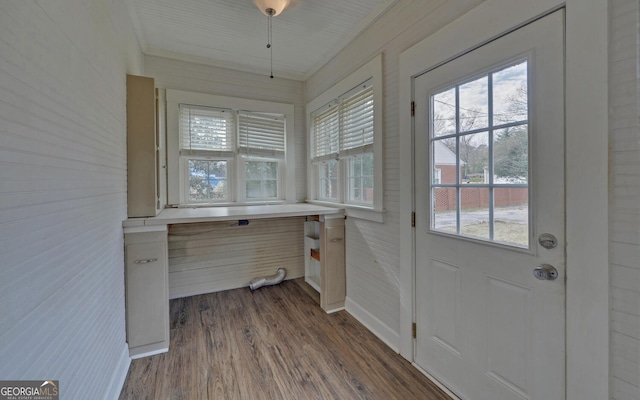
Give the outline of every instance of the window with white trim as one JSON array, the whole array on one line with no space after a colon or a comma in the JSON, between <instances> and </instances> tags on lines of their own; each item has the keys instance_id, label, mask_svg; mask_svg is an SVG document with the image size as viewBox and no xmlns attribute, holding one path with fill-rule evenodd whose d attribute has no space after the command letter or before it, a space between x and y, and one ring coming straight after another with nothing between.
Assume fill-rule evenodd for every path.
<instances>
[{"instance_id":1,"label":"window with white trim","mask_svg":"<svg viewBox=\"0 0 640 400\"><path fill-rule=\"evenodd\" d=\"M313 145L314 151L311 163L318 164L318 198L326 200L337 200L338 192L335 187L340 184L337 172L339 165L346 171L344 182L341 182L345 189L344 203L373 205L373 163L374 159L373 150L373 94L372 79L369 79L320 109L312 113ZM333 172L333 176L326 175Z\"/></svg>"},{"instance_id":2,"label":"window with white trim","mask_svg":"<svg viewBox=\"0 0 640 400\"><path fill-rule=\"evenodd\" d=\"M177 91L167 90L169 194L171 204L221 205L234 203L279 202L291 199L291 193L295 194L294 180L287 167L287 163L293 164L295 159L292 153L292 127L288 127L289 118L293 119L293 107L288 105ZM228 107L217 107L227 102ZM172 175L179 179L171 179ZM172 130L173 125L178 129Z\"/></svg>"},{"instance_id":3,"label":"window with white trim","mask_svg":"<svg viewBox=\"0 0 640 400\"><path fill-rule=\"evenodd\" d=\"M382 212L381 111L381 57L379 56L312 101L307 106L310 132L309 173L309 199L313 201L335 203Z\"/></svg>"},{"instance_id":4,"label":"window with white trim","mask_svg":"<svg viewBox=\"0 0 640 400\"><path fill-rule=\"evenodd\" d=\"M234 112L229 109L222 109L184 104L179 104L179 115L180 153L186 175L183 183L185 203L231 201L231 197L229 181L229 167L234 157L235 140L234 129Z\"/></svg>"}]
</instances>

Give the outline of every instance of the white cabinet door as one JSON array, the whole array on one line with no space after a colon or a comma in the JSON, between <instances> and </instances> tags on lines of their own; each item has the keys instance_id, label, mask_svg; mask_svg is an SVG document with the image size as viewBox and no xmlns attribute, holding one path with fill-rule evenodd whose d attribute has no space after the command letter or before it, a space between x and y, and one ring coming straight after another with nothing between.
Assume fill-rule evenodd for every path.
<instances>
[{"instance_id":1,"label":"white cabinet door","mask_svg":"<svg viewBox=\"0 0 640 400\"><path fill-rule=\"evenodd\" d=\"M166 254L166 244L162 242L131 244L126 245L126 282L127 326L127 338L130 349L166 342L168 348L168 320L169 316L168 307L167 281L168 275Z\"/></svg>"},{"instance_id":2,"label":"white cabinet door","mask_svg":"<svg viewBox=\"0 0 640 400\"><path fill-rule=\"evenodd\" d=\"M563 11L558 11L469 52L416 78L414 82L415 118L416 258L416 324L415 362L465 400L506 400L521 399L548 400L564 398L565 372L564 146ZM551 239L538 241L552 234L556 241L555 248ZM544 265L537 277L533 270ZM547 280L537 279L550 272Z\"/></svg>"}]
</instances>

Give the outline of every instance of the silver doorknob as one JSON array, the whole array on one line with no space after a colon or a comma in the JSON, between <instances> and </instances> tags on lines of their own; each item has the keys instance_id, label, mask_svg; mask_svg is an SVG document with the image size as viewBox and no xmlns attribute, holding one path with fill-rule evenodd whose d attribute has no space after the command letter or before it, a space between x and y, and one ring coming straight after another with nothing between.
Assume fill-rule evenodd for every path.
<instances>
[{"instance_id":1,"label":"silver doorknob","mask_svg":"<svg viewBox=\"0 0 640 400\"><path fill-rule=\"evenodd\" d=\"M544 280L555 280L558 276L558 272L556 268L551 265L547 264L543 264L533 270L533 274L537 279Z\"/></svg>"}]
</instances>

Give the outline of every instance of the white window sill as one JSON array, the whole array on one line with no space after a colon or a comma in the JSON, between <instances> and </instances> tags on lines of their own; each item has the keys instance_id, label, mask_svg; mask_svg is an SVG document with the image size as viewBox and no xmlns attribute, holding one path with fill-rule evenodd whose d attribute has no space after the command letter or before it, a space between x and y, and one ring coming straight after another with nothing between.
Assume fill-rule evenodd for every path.
<instances>
[{"instance_id":1,"label":"white window sill","mask_svg":"<svg viewBox=\"0 0 640 400\"><path fill-rule=\"evenodd\" d=\"M314 200L306 200L307 203L331 207L337 207L345 210L345 215L348 217L364 220L380 223L384 223L384 217L386 213L386 210L376 210L370 207L360 206L348 204Z\"/></svg>"},{"instance_id":2,"label":"white window sill","mask_svg":"<svg viewBox=\"0 0 640 400\"><path fill-rule=\"evenodd\" d=\"M192 203L173 205L168 206L168 208L198 208L221 207L247 206L254 205L274 205L287 204L288 202L281 200L264 200L262 201L234 202L207 203Z\"/></svg>"}]
</instances>

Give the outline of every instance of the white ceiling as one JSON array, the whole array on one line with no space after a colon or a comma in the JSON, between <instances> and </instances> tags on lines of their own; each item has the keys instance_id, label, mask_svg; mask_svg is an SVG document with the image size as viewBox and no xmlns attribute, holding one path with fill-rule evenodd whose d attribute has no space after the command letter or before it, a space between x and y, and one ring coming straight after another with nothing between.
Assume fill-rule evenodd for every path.
<instances>
[{"instance_id":1,"label":"white ceiling","mask_svg":"<svg viewBox=\"0 0 640 400\"><path fill-rule=\"evenodd\" d=\"M132 17L140 44L145 54L196 62L268 75L270 67L269 51L266 47L268 18L260 12L251 0L130 0L132 4ZM273 18L273 70L276 77L304 80L334 56L397 0L293 0L291 5L278 16Z\"/></svg>"}]
</instances>

